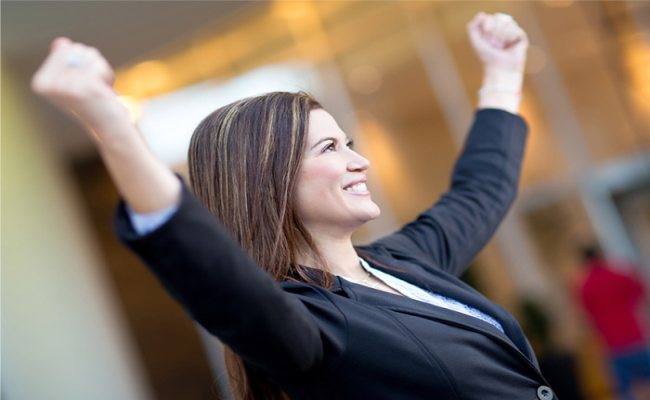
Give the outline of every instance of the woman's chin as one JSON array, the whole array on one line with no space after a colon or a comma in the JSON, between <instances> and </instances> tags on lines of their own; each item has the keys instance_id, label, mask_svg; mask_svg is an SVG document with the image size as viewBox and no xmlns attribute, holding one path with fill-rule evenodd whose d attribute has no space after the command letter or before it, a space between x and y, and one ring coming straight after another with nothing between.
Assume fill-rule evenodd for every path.
<instances>
[{"instance_id":1,"label":"woman's chin","mask_svg":"<svg viewBox=\"0 0 650 400\"><path fill-rule=\"evenodd\" d=\"M369 209L365 220L364 222L368 222L373 220L380 216L381 212L379 207L377 205L373 205L375 206L371 209Z\"/></svg>"}]
</instances>

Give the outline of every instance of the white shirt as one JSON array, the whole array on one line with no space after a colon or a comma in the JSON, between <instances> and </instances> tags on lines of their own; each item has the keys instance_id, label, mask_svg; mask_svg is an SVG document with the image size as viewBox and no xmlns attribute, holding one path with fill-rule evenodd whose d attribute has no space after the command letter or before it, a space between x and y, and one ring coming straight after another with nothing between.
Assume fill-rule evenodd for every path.
<instances>
[{"instance_id":1,"label":"white shirt","mask_svg":"<svg viewBox=\"0 0 650 400\"><path fill-rule=\"evenodd\" d=\"M366 261L359 257L361 264L366 271L390 287L407 297L433 305L474 317L492 325L504 333L502 325L494 318L476 309L458 301L438 294L427 291L419 287L386 273L371 267ZM344 278L354 282L354 280L341 276Z\"/></svg>"}]
</instances>

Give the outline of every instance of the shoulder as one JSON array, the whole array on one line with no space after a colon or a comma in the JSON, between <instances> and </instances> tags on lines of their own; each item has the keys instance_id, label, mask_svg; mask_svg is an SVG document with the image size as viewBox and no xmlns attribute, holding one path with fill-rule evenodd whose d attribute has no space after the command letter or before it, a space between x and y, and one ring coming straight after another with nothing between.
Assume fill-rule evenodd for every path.
<instances>
[{"instance_id":1,"label":"shoulder","mask_svg":"<svg viewBox=\"0 0 650 400\"><path fill-rule=\"evenodd\" d=\"M290 281L283 281L278 284L293 300L298 301L305 307L314 319L318 328L323 346L325 358L321 375L326 373L347 350L349 331L349 325L345 310L345 298L336 292L341 289L334 286L333 291L309 283Z\"/></svg>"},{"instance_id":2,"label":"shoulder","mask_svg":"<svg viewBox=\"0 0 650 400\"><path fill-rule=\"evenodd\" d=\"M285 280L285 281L278 283L283 291L306 306L308 310L322 322L326 321L337 325L344 326L347 324L341 306L340 298L345 295L337 279L332 289L327 289L307 282Z\"/></svg>"},{"instance_id":3,"label":"shoulder","mask_svg":"<svg viewBox=\"0 0 650 400\"><path fill-rule=\"evenodd\" d=\"M365 255L381 263L399 263L402 261L415 262L426 267L436 267L435 262L429 257L421 251L413 246L411 238L404 231L408 228L424 222L420 221L422 215L426 214L426 210L415 220L405 225L397 232L388 235L368 244L354 246L360 256Z\"/></svg>"}]
</instances>

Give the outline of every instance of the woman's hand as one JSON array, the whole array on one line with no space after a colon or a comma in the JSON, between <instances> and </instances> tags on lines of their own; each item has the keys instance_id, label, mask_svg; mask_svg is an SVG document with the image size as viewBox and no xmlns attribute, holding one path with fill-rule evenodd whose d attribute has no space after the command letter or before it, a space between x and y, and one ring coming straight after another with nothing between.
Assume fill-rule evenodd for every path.
<instances>
[{"instance_id":1,"label":"woman's hand","mask_svg":"<svg viewBox=\"0 0 650 400\"><path fill-rule=\"evenodd\" d=\"M526 57L526 53L529 43L526 34L509 15L502 14L488 15L480 12L467 26L470 39L476 53L483 65L484 73L483 84L479 94L478 109L493 108L502 109L515 114L519 112L519 106L522 96L522 88Z\"/></svg>"},{"instance_id":2,"label":"woman's hand","mask_svg":"<svg viewBox=\"0 0 650 400\"><path fill-rule=\"evenodd\" d=\"M118 100L116 92L112 88L114 74L110 65L97 49L79 43L75 43L67 38L59 37L52 42L49 55L31 80L31 87L34 92L47 99L59 108L75 117L102 142L110 135L125 131L127 126L131 124L131 119L128 109Z\"/></svg>"},{"instance_id":3,"label":"woman's hand","mask_svg":"<svg viewBox=\"0 0 650 400\"><path fill-rule=\"evenodd\" d=\"M469 37L475 51L486 70L497 69L523 73L525 67L526 53L529 43L526 34L511 17L504 14L489 15L484 13L478 13L467 26Z\"/></svg>"},{"instance_id":4,"label":"woman's hand","mask_svg":"<svg viewBox=\"0 0 650 400\"><path fill-rule=\"evenodd\" d=\"M53 42L48 56L33 78L31 84L33 91L49 100L59 108L77 118L99 143L99 152L120 193L133 210L139 213L148 213L161 210L178 203L181 191L181 184L171 171L154 156L131 121L130 113L124 105L118 100L116 92L112 89L113 70L101 54L95 49L65 38L57 38Z\"/></svg>"}]
</instances>

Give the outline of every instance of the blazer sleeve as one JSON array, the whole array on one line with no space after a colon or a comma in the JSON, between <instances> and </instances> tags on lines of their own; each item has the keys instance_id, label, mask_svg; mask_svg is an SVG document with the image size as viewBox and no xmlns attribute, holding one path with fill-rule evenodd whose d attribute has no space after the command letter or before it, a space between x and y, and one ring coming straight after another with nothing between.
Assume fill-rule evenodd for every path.
<instances>
[{"instance_id":1,"label":"blazer sleeve","mask_svg":"<svg viewBox=\"0 0 650 400\"><path fill-rule=\"evenodd\" d=\"M122 200L118 206L116 218L116 230L119 238L143 260L170 294L189 312L190 316L236 352L251 366L264 371L278 381L305 376L322 366L324 355L322 331L312 309L315 304L306 304L297 296L285 292L271 276L262 270L212 214L208 212L183 183L181 202L177 211L167 222L148 234L140 235L134 231ZM336 321L337 315L329 315L330 321Z\"/></svg>"},{"instance_id":2,"label":"blazer sleeve","mask_svg":"<svg viewBox=\"0 0 650 400\"><path fill-rule=\"evenodd\" d=\"M380 246L397 256L418 258L456 276L461 275L473 259L491 237L506 214L516 195L527 130L527 125L521 117L502 110L484 109L476 112L475 118L461 154L454 167L451 180L451 188L430 208L418 216L416 220L406 225L398 232L374 242L371 246Z\"/></svg>"}]
</instances>

